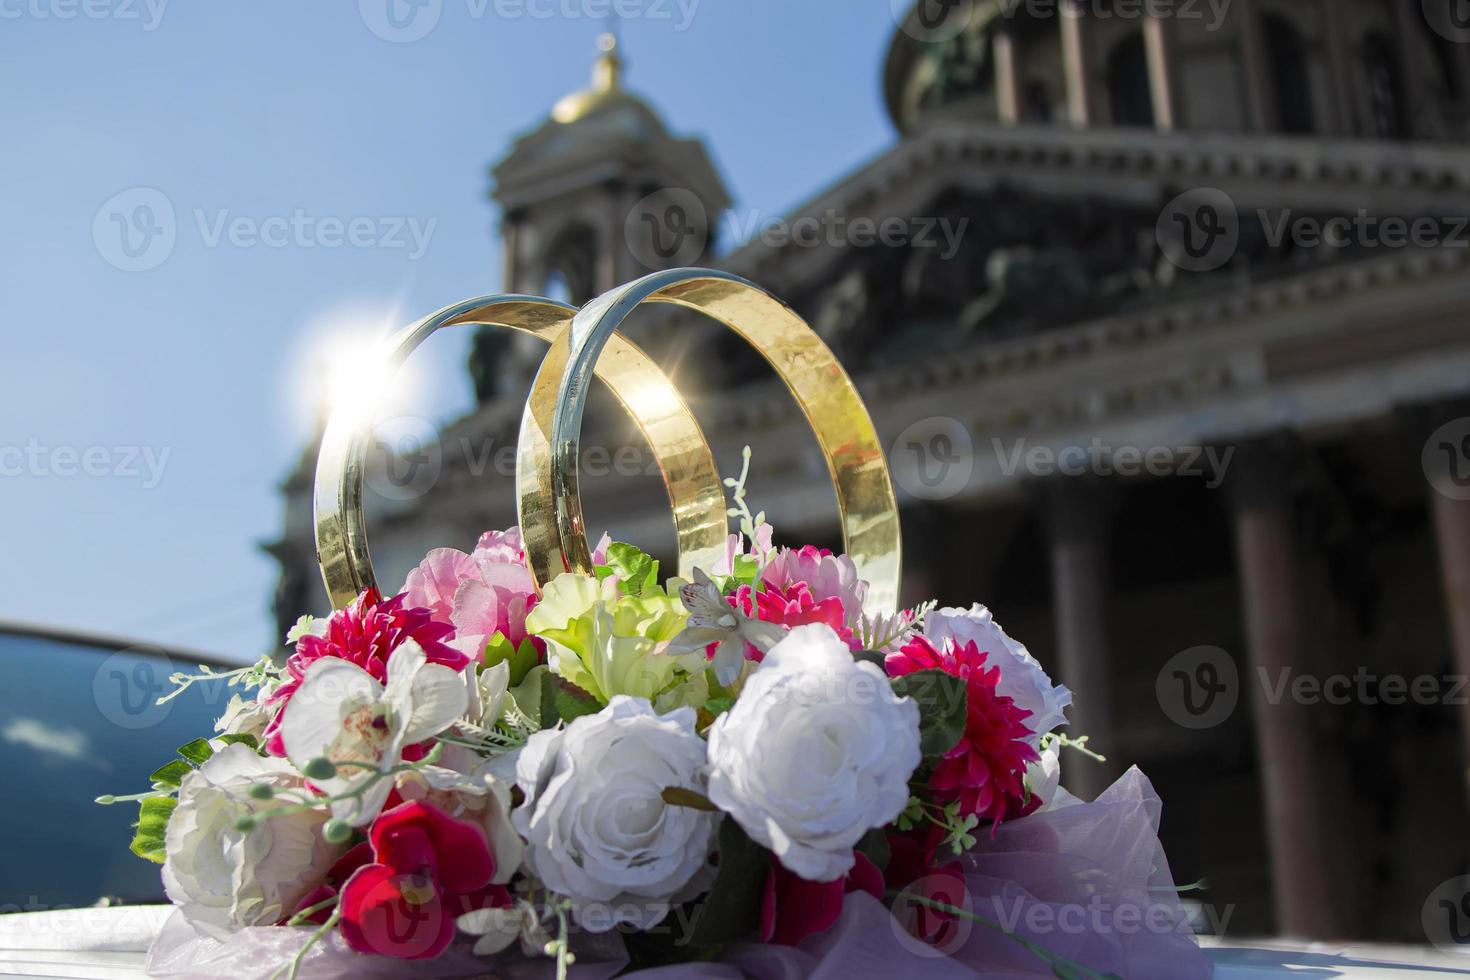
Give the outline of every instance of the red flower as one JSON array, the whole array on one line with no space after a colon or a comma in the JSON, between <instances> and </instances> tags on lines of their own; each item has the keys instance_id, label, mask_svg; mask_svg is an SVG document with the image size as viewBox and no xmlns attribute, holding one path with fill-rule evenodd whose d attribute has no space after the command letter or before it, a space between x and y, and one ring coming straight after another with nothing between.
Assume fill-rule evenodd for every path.
<instances>
[{"instance_id":1,"label":"red flower","mask_svg":"<svg viewBox=\"0 0 1470 980\"><path fill-rule=\"evenodd\" d=\"M986 656L973 641L960 645L948 639L940 650L925 636L916 636L896 654L889 655L885 665L890 676L900 676L918 671L938 669L965 680L968 700L965 734L935 767L928 786L942 802L959 801L961 813L992 820L992 834L1004 819L1025 812L1027 805L1023 777L1028 764L1039 759L1037 751L1024 740L1032 734L1023 721L1032 713L1015 706L1013 699L995 693L1001 675L998 667L985 667Z\"/></svg>"},{"instance_id":2,"label":"red flower","mask_svg":"<svg viewBox=\"0 0 1470 980\"><path fill-rule=\"evenodd\" d=\"M742 585L725 599L731 606L758 620L780 625L789 630L795 626L818 623L828 625L851 649L858 650L861 646L846 621L846 612L841 600L835 597L816 600L808 583L797 581L783 588L766 583L764 591L756 592L750 585ZM744 657L752 662L761 662L764 652L747 642Z\"/></svg>"},{"instance_id":3,"label":"red flower","mask_svg":"<svg viewBox=\"0 0 1470 980\"><path fill-rule=\"evenodd\" d=\"M924 842L919 835L888 833L890 858L883 874L885 886L890 890L907 893L920 899L963 909L968 908L965 880L958 860L941 866L934 862L935 834ZM956 915L933 907L913 898L902 898L894 902L894 914L911 935L942 949L961 935L955 924Z\"/></svg>"},{"instance_id":4,"label":"red flower","mask_svg":"<svg viewBox=\"0 0 1470 980\"><path fill-rule=\"evenodd\" d=\"M301 683L307 668L312 662L325 657L335 657L349 661L364 669L381 683L386 683L387 662L393 651L410 638L422 647L429 662L462 670L469 664L469 657L440 641L455 631L452 624L436 621L428 609L405 607L406 594L400 594L384 601L375 590L367 590L347 607L332 613L324 636L304 635L297 641L295 653L287 660L288 680L272 693L265 703L276 711L264 734L267 752L284 758L285 751L279 730L285 708Z\"/></svg>"},{"instance_id":5,"label":"red flower","mask_svg":"<svg viewBox=\"0 0 1470 980\"><path fill-rule=\"evenodd\" d=\"M807 936L824 931L832 926L840 915L845 895L854 891L865 891L881 901L884 887L883 874L863 853L854 851L855 864L846 876L829 882L814 882L802 878L787 869L772 854L771 869L766 880L761 912L761 941L794 946Z\"/></svg>"},{"instance_id":6,"label":"red flower","mask_svg":"<svg viewBox=\"0 0 1470 980\"><path fill-rule=\"evenodd\" d=\"M416 800L383 812L373 823L369 835L374 863L362 865L347 881L341 892L341 934L350 947L359 952L409 959L428 959L439 955L453 940L456 916L474 908L510 904L505 888L488 885L495 872L495 861L482 832L471 823L455 820L434 807Z\"/></svg>"}]
</instances>

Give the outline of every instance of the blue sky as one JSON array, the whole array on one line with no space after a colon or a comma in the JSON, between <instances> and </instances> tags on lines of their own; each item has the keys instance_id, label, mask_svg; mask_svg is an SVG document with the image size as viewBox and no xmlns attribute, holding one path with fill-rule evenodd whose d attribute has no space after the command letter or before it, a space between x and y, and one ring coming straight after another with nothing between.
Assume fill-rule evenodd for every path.
<instances>
[{"instance_id":1,"label":"blue sky","mask_svg":"<svg viewBox=\"0 0 1470 980\"><path fill-rule=\"evenodd\" d=\"M0 172L0 480L0 617L94 629L249 659L275 641L268 610L276 566L256 545L279 534L278 482L298 457L325 389L323 350L501 285L487 168L563 94L586 85L603 8L621 7L629 86L650 98L675 131L704 137L741 208L776 216L893 142L878 88L882 58L895 27L889 0L434 0L396 36L378 0L0 0L0 90L6 92ZM442 420L470 404L462 337L448 333L415 358L424 407ZM167 226L165 209L173 209L174 238L143 235Z\"/></svg>"}]
</instances>

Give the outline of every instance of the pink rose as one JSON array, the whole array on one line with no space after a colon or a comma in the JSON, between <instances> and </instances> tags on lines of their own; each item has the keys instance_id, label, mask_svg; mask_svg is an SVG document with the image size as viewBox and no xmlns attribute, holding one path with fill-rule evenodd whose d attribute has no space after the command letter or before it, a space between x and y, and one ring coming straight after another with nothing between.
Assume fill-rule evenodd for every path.
<instances>
[{"instance_id":1,"label":"pink rose","mask_svg":"<svg viewBox=\"0 0 1470 980\"><path fill-rule=\"evenodd\" d=\"M806 544L799 549L781 548L764 567L762 578L766 584L783 592L797 585L805 584L816 602L832 599L840 601L848 626L855 626L863 613L863 604L869 584L859 578L855 564L847 555L833 555L830 551Z\"/></svg>"}]
</instances>

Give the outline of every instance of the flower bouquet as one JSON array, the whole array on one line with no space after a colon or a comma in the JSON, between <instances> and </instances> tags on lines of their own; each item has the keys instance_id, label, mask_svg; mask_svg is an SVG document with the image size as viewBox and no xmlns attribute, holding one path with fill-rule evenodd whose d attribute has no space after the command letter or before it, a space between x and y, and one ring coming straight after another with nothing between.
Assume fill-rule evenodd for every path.
<instances>
[{"instance_id":1,"label":"flower bouquet","mask_svg":"<svg viewBox=\"0 0 1470 980\"><path fill-rule=\"evenodd\" d=\"M631 305L670 296L731 323L723 298L776 302L751 285L716 272L657 274L575 311L544 301L500 297L449 308L399 336L412 345L442 322L511 322L494 303L532 303L553 343L522 426L521 528L485 533L472 551L432 550L391 597L376 588L358 524L361 474L350 451L360 418L327 432L318 477L318 545L335 613L301 619L287 638L290 654L226 674L176 675L177 685L222 682L238 688L217 726L156 771L139 802L134 853L158 863L176 912L149 954L150 975L172 977L612 976L645 969L666 976L939 975L1206 976L1156 836L1158 800L1136 769L1093 803L1078 801L1057 786L1061 752L1091 755L1084 738L1060 734L1072 698L982 607L893 609L897 528L886 472L866 418L836 420L864 437L829 453L845 518L849 554L774 545L771 525L746 502L749 450L740 477L720 481L719 514L739 521L680 525L680 574L664 578L658 561L630 543L581 538L574 475L558 474L559 459L574 458L580 368L592 369L602 344L624 345L612 328ZM672 499L709 500L699 446L665 468ZM801 399L792 361L773 360ZM894 561L873 533L894 534ZM661 403L671 419L685 417L678 401Z\"/></svg>"}]
</instances>

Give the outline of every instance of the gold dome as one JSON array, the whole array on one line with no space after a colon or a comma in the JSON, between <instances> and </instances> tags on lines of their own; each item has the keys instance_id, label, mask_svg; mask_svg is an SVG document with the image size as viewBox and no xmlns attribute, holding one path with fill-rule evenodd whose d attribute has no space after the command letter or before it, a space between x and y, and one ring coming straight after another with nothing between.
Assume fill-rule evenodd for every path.
<instances>
[{"instance_id":1,"label":"gold dome","mask_svg":"<svg viewBox=\"0 0 1470 980\"><path fill-rule=\"evenodd\" d=\"M591 87L565 96L553 108L552 119L559 123L570 124L618 109L629 109L633 115L642 117L660 127L656 113L646 103L623 88L621 83L624 63L619 53L616 36L604 33L597 41L601 54L594 64Z\"/></svg>"}]
</instances>

